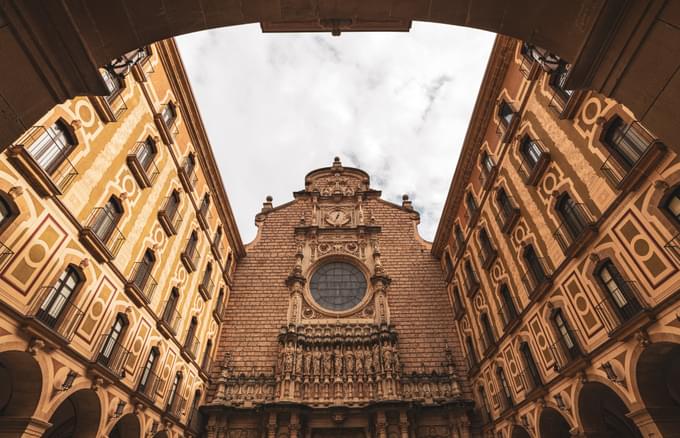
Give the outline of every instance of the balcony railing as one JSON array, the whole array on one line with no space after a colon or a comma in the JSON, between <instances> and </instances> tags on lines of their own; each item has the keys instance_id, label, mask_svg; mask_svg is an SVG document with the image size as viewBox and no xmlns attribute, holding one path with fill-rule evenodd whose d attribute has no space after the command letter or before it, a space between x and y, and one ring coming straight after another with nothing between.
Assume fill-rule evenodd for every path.
<instances>
[{"instance_id":1,"label":"balcony railing","mask_svg":"<svg viewBox=\"0 0 680 438\"><path fill-rule=\"evenodd\" d=\"M138 262L134 264L132 276L130 278L128 282L128 286L133 287L138 295L147 303L150 303L158 284L155 278L150 274L151 266L146 262Z\"/></svg>"},{"instance_id":2,"label":"balcony railing","mask_svg":"<svg viewBox=\"0 0 680 438\"><path fill-rule=\"evenodd\" d=\"M538 374L538 370L533 370L529 367L525 367L524 369L520 371L517 377L521 382L525 392L525 396L528 397L534 391L538 389L542 386L541 378Z\"/></svg>"},{"instance_id":3,"label":"balcony railing","mask_svg":"<svg viewBox=\"0 0 680 438\"><path fill-rule=\"evenodd\" d=\"M497 174L498 169L497 165L493 165L490 170L484 168L480 175L481 180L483 188L485 191L489 189L493 183Z\"/></svg>"},{"instance_id":4,"label":"balcony railing","mask_svg":"<svg viewBox=\"0 0 680 438\"><path fill-rule=\"evenodd\" d=\"M568 221L562 218L559 226L553 235L565 255L570 255L578 251L579 247L594 233L594 219L584 204L576 203L571 208L571 213Z\"/></svg>"},{"instance_id":5,"label":"balcony railing","mask_svg":"<svg viewBox=\"0 0 680 438\"><path fill-rule=\"evenodd\" d=\"M519 312L517 307L514 302L512 303L508 303L502 305L498 312L499 318L502 321L504 330L508 328L513 322L518 321Z\"/></svg>"},{"instance_id":6,"label":"balcony railing","mask_svg":"<svg viewBox=\"0 0 680 438\"><path fill-rule=\"evenodd\" d=\"M522 159L518 168L518 173L527 185L534 186L537 184L547 167L551 159L550 153L540 140L536 139L531 139L531 141L539 153L538 158L530 157L523 153L519 153Z\"/></svg>"},{"instance_id":7,"label":"balcony railing","mask_svg":"<svg viewBox=\"0 0 680 438\"><path fill-rule=\"evenodd\" d=\"M214 291L215 285L213 280L207 275L203 280L199 286L199 291L205 300L210 300Z\"/></svg>"},{"instance_id":8,"label":"balcony railing","mask_svg":"<svg viewBox=\"0 0 680 438\"><path fill-rule=\"evenodd\" d=\"M506 234L510 233L520 216L520 211L512 199L508 195L508 205L499 205L497 219L502 232Z\"/></svg>"},{"instance_id":9,"label":"balcony railing","mask_svg":"<svg viewBox=\"0 0 680 438\"><path fill-rule=\"evenodd\" d=\"M190 273L195 271L197 267L199 258L199 253L197 249L197 244L191 244L191 240L189 240L189 243L183 252L182 252L180 257L185 266Z\"/></svg>"},{"instance_id":10,"label":"balcony railing","mask_svg":"<svg viewBox=\"0 0 680 438\"><path fill-rule=\"evenodd\" d=\"M162 380L160 376L153 372L149 372L146 377L146 381L142 383L141 379L137 389L137 392L144 396L145 398L153 403L154 402L160 385Z\"/></svg>"},{"instance_id":11,"label":"balcony railing","mask_svg":"<svg viewBox=\"0 0 680 438\"><path fill-rule=\"evenodd\" d=\"M97 207L92 210L85 224L81 237L84 237L86 245L92 250L100 261L110 260L116 257L125 240L125 236L116 225L117 218L112 216L108 210L102 207Z\"/></svg>"},{"instance_id":12,"label":"balcony railing","mask_svg":"<svg viewBox=\"0 0 680 438\"><path fill-rule=\"evenodd\" d=\"M541 294L549 286L551 277L553 272L550 264L544 257L536 257L536 263L537 265L535 269L527 269L522 276L522 282L525 288L528 298L531 299Z\"/></svg>"},{"instance_id":13,"label":"balcony railing","mask_svg":"<svg viewBox=\"0 0 680 438\"><path fill-rule=\"evenodd\" d=\"M0 242L0 271L4 270L8 263L12 260L14 253L9 247L4 244L5 243Z\"/></svg>"},{"instance_id":14,"label":"balcony railing","mask_svg":"<svg viewBox=\"0 0 680 438\"><path fill-rule=\"evenodd\" d=\"M34 189L42 196L59 195L63 194L74 180L78 173L74 165L68 158L68 154L65 152L68 148L59 137L55 137L52 132L43 126L33 126L13 145L8 148L8 159L31 184Z\"/></svg>"},{"instance_id":15,"label":"balcony railing","mask_svg":"<svg viewBox=\"0 0 680 438\"><path fill-rule=\"evenodd\" d=\"M498 254L497 250L493 246L489 245L482 245L482 265L483 269L488 270L490 269Z\"/></svg>"},{"instance_id":16,"label":"balcony railing","mask_svg":"<svg viewBox=\"0 0 680 438\"><path fill-rule=\"evenodd\" d=\"M217 259L221 259L221 258L224 253L224 246L218 241L213 240L212 244L211 242L211 247Z\"/></svg>"},{"instance_id":17,"label":"balcony railing","mask_svg":"<svg viewBox=\"0 0 680 438\"><path fill-rule=\"evenodd\" d=\"M193 191L197 185L198 179L194 166L191 166L189 162L189 158L186 158L183 164L179 173L180 179L186 191L189 192Z\"/></svg>"},{"instance_id":18,"label":"balcony railing","mask_svg":"<svg viewBox=\"0 0 680 438\"><path fill-rule=\"evenodd\" d=\"M556 341L550 346L550 350L555 362L555 371L560 372L566 368L570 364L577 359L583 356L582 350L579 345L579 335L578 331L572 330L568 330L564 333L560 333Z\"/></svg>"},{"instance_id":19,"label":"balcony railing","mask_svg":"<svg viewBox=\"0 0 680 438\"><path fill-rule=\"evenodd\" d=\"M125 374L124 366L130 353L129 350L122 346L119 340L114 341L108 337L111 335L107 333L101 336L98 346L96 355L93 361L100 366L106 369L112 374L118 378L123 378Z\"/></svg>"},{"instance_id":20,"label":"balcony railing","mask_svg":"<svg viewBox=\"0 0 680 438\"><path fill-rule=\"evenodd\" d=\"M76 330L82 320L84 313L80 308L73 303L70 296L64 295L63 291L59 291L51 286L43 286L37 294L37 298L28 314L29 318L39 323L68 342L71 341Z\"/></svg>"},{"instance_id":21,"label":"balcony railing","mask_svg":"<svg viewBox=\"0 0 680 438\"><path fill-rule=\"evenodd\" d=\"M198 337L194 334L186 338L183 347L184 351L193 359L196 360L198 352L200 346Z\"/></svg>"},{"instance_id":22,"label":"balcony railing","mask_svg":"<svg viewBox=\"0 0 680 438\"><path fill-rule=\"evenodd\" d=\"M122 95L122 89L120 89L105 97L104 96L105 103L109 106L109 110L113 116L114 120L118 120L120 117L128 108L124 99Z\"/></svg>"},{"instance_id":23,"label":"balcony railing","mask_svg":"<svg viewBox=\"0 0 680 438\"><path fill-rule=\"evenodd\" d=\"M562 116L567 106L567 104L575 91L564 88L570 71L569 68L565 63L561 63L559 67L552 72L549 80L552 90L552 95L548 107L554 111L560 116Z\"/></svg>"},{"instance_id":24,"label":"balcony railing","mask_svg":"<svg viewBox=\"0 0 680 438\"><path fill-rule=\"evenodd\" d=\"M499 412L504 413L513 407L514 404L512 399L504 394L502 388L499 392L494 395L494 398L499 407Z\"/></svg>"},{"instance_id":25,"label":"balcony railing","mask_svg":"<svg viewBox=\"0 0 680 438\"><path fill-rule=\"evenodd\" d=\"M222 321L222 317L224 310L224 297L220 297L218 294L218 300L213 311L213 313L216 319L221 322Z\"/></svg>"},{"instance_id":26,"label":"balcony railing","mask_svg":"<svg viewBox=\"0 0 680 438\"><path fill-rule=\"evenodd\" d=\"M466 276L465 281L466 292L468 297L470 297L476 294L480 287L479 281L475 278L471 278L468 276Z\"/></svg>"},{"instance_id":27,"label":"balcony railing","mask_svg":"<svg viewBox=\"0 0 680 438\"><path fill-rule=\"evenodd\" d=\"M636 282L624 280L618 287L617 290L612 292L611 297L606 298L598 303L595 308L596 312L600 318L607 332L610 336L618 329L649 308L646 304L640 293ZM616 302L614 296L618 297Z\"/></svg>"},{"instance_id":28,"label":"balcony railing","mask_svg":"<svg viewBox=\"0 0 680 438\"><path fill-rule=\"evenodd\" d=\"M174 396L169 402L164 413L168 416L177 421L180 419L183 414L186 403L186 399L178 394L176 392Z\"/></svg>"},{"instance_id":29,"label":"balcony railing","mask_svg":"<svg viewBox=\"0 0 680 438\"><path fill-rule=\"evenodd\" d=\"M182 223L183 219L179 211L179 202L171 195L166 198L163 207L158 213L158 219L161 225L168 236L176 235Z\"/></svg>"},{"instance_id":30,"label":"balcony railing","mask_svg":"<svg viewBox=\"0 0 680 438\"><path fill-rule=\"evenodd\" d=\"M172 308L173 306L168 305L168 302L166 301L162 315L160 321L167 329L171 335L175 336L178 332L179 326L182 319L180 313L176 309Z\"/></svg>"},{"instance_id":31,"label":"balcony railing","mask_svg":"<svg viewBox=\"0 0 680 438\"><path fill-rule=\"evenodd\" d=\"M507 121L504 118L500 117L496 127L496 133L501 139L501 143L507 143L510 139L516 127L519 122L519 116L516 112L512 114L511 120Z\"/></svg>"},{"instance_id":32,"label":"balcony railing","mask_svg":"<svg viewBox=\"0 0 680 438\"><path fill-rule=\"evenodd\" d=\"M128 166L141 188L151 187L154 184L160 173L160 172L155 162L152 158L144 158L145 154L147 154L149 146L144 142L137 142L132 151L127 157Z\"/></svg>"},{"instance_id":33,"label":"balcony railing","mask_svg":"<svg viewBox=\"0 0 680 438\"><path fill-rule=\"evenodd\" d=\"M477 221L479 217L481 209L479 207L475 207L473 208L466 208L464 215L464 218L466 222L468 230L472 228Z\"/></svg>"},{"instance_id":34,"label":"balcony railing","mask_svg":"<svg viewBox=\"0 0 680 438\"><path fill-rule=\"evenodd\" d=\"M632 187L647 174L651 166L655 165L665 151L665 146L660 142L639 122L635 121L629 125L614 146L619 150L626 152L628 162L624 161L622 156L609 155L600 169L610 183L617 189L622 191Z\"/></svg>"},{"instance_id":35,"label":"balcony railing","mask_svg":"<svg viewBox=\"0 0 680 438\"><path fill-rule=\"evenodd\" d=\"M672 238L664 245L665 249L680 267L680 232ZM2 262L0 260L0 267Z\"/></svg>"}]
</instances>

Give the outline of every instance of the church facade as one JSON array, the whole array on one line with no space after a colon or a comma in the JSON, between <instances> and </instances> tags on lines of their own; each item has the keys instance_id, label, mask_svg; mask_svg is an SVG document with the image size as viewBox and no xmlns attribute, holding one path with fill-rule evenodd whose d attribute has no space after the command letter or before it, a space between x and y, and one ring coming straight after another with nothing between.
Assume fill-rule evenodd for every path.
<instances>
[{"instance_id":1,"label":"church facade","mask_svg":"<svg viewBox=\"0 0 680 438\"><path fill-rule=\"evenodd\" d=\"M401 206L382 200L380 191L371 188L368 174L358 169L344 167L337 157L331 167L315 170L306 176L303 190L294 193L294 200L274 208L269 198L256 218L258 237L248 246L234 277L231 298L216 355L222 362L214 369L211 401L205 408L208 437L394 437L450 436L451 429L469 437L470 391L461 378L464 365L446 295L446 283L437 260L431 254L431 245L420 238L417 231L419 217L406 196Z\"/></svg>"}]
</instances>

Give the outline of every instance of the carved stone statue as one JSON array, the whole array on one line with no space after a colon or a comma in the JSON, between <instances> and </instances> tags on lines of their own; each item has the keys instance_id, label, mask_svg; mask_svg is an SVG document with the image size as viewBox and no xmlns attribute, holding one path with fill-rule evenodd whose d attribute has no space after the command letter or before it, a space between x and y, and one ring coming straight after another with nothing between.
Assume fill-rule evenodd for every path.
<instances>
[{"instance_id":1,"label":"carved stone statue","mask_svg":"<svg viewBox=\"0 0 680 438\"><path fill-rule=\"evenodd\" d=\"M393 358L391 348L386 342L383 348L383 364L386 371L392 371L393 363Z\"/></svg>"},{"instance_id":2,"label":"carved stone statue","mask_svg":"<svg viewBox=\"0 0 680 438\"><path fill-rule=\"evenodd\" d=\"M303 351L302 347L298 345L296 349L295 360L295 374L299 376L302 375L303 371Z\"/></svg>"},{"instance_id":3,"label":"carved stone statue","mask_svg":"<svg viewBox=\"0 0 680 438\"><path fill-rule=\"evenodd\" d=\"M345 359L344 357L345 363L346 371L349 376L353 376L355 371L355 358L353 353L351 349L347 349L345 353Z\"/></svg>"},{"instance_id":4,"label":"carved stone statue","mask_svg":"<svg viewBox=\"0 0 680 438\"><path fill-rule=\"evenodd\" d=\"M380 348L379 344L375 344L373 347L372 356L373 354L373 366L376 373L377 373L381 372L380 361Z\"/></svg>"},{"instance_id":5,"label":"carved stone statue","mask_svg":"<svg viewBox=\"0 0 680 438\"><path fill-rule=\"evenodd\" d=\"M311 375L313 374L313 369L312 365L313 359L313 355L312 350L308 348L308 349L305 350L304 355L304 368L303 372L306 374Z\"/></svg>"},{"instance_id":6,"label":"carved stone statue","mask_svg":"<svg viewBox=\"0 0 680 438\"><path fill-rule=\"evenodd\" d=\"M356 360L356 371L358 375L363 375L364 373L364 350L361 346L357 349L355 358Z\"/></svg>"},{"instance_id":7,"label":"carved stone statue","mask_svg":"<svg viewBox=\"0 0 680 438\"><path fill-rule=\"evenodd\" d=\"M332 374L332 353L329 346L328 345L323 353L323 375L326 376L331 376Z\"/></svg>"},{"instance_id":8,"label":"carved stone statue","mask_svg":"<svg viewBox=\"0 0 680 438\"><path fill-rule=\"evenodd\" d=\"M343 368L343 362L342 353L340 349L341 348L336 348L334 352L334 354L335 376L339 376L338 377L342 376Z\"/></svg>"},{"instance_id":9,"label":"carved stone statue","mask_svg":"<svg viewBox=\"0 0 680 438\"><path fill-rule=\"evenodd\" d=\"M314 359L313 362L314 366L313 375L321 377L322 375L322 352L320 351L320 347L314 349L313 355Z\"/></svg>"},{"instance_id":10,"label":"carved stone statue","mask_svg":"<svg viewBox=\"0 0 680 438\"><path fill-rule=\"evenodd\" d=\"M292 372L293 370L294 352L294 347L291 341L286 346L284 360L284 372Z\"/></svg>"}]
</instances>

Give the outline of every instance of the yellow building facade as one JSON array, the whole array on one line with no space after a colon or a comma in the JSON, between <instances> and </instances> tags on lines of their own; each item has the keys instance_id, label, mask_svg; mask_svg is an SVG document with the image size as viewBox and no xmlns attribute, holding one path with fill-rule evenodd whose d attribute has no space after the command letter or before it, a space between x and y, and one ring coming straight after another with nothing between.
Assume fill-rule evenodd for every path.
<instances>
[{"instance_id":1,"label":"yellow building facade","mask_svg":"<svg viewBox=\"0 0 680 438\"><path fill-rule=\"evenodd\" d=\"M198 407L204 402L213 349L217 342L224 305L229 299L231 275L243 247L175 43L168 39L136 53L141 58L129 74L119 75L101 70L110 96L73 99L54 108L6 150L0 162L0 294L0 436L102 437L173 437L198 435Z\"/></svg>"},{"instance_id":2,"label":"yellow building facade","mask_svg":"<svg viewBox=\"0 0 680 438\"><path fill-rule=\"evenodd\" d=\"M498 437L680 437L680 328L678 236L680 168L675 146L655 137L623 106L596 93L564 89L570 66L532 55L532 48L509 38L499 37L494 47L433 246L449 282L449 298L456 317L459 339L468 359L467 375L475 397L474 427L479 435Z\"/></svg>"}]
</instances>

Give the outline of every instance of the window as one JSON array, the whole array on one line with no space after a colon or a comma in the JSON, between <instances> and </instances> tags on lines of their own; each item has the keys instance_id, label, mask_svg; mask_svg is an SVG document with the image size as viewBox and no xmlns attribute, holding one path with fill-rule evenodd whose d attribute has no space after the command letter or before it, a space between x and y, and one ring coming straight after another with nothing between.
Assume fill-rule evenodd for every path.
<instances>
[{"instance_id":1,"label":"window","mask_svg":"<svg viewBox=\"0 0 680 438\"><path fill-rule=\"evenodd\" d=\"M92 228L97 237L103 242L107 242L115 229L123 213L122 203L114 196L112 196L100 211Z\"/></svg>"},{"instance_id":2,"label":"window","mask_svg":"<svg viewBox=\"0 0 680 438\"><path fill-rule=\"evenodd\" d=\"M528 342L522 342L519 348L526 367L526 373L525 377L531 381L526 383L532 386L526 390L530 390L540 385L541 384L541 380L539 371L532 354Z\"/></svg>"},{"instance_id":3,"label":"window","mask_svg":"<svg viewBox=\"0 0 680 438\"><path fill-rule=\"evenodd\" d=\"M200 214L205 217L208 211L210 204L210 198L209 194L206 193L203 198L201 204L199 211Z\"/></svg>"},{"instance_id":4,"label":"window","mask_svg":"<svg viewBox=\"0 0 680 438\"><path fill-rule=\"evenodd\" d=\"M165 213L170 220L172 221L176 214L178 210L181 200L179 192L176 190L174 190L168 198L165 208Z\"/></svg>"},{"instance_id":5,"label":"window","mask_svg":"<svg viewBox=\"0 0 680 438\"><path fill-rule=\"evenodd\" d=\"M465 340L468 355L467 355L470 368L472 368L478 364L478 359L477 355L472 338L472 337L468 335Z\"/></svg>"},{"instance_id":6,"label":"window","mask_svg":"<svg viewBox=\"0 0 680 438\"><path fill-rule=\"evenodd\" d=\"M118 314L110 331L106 336L100 350L98 361L107 366L117 355L117 350L128 324L127 318L123 314Z\"/></svg>"},{"instance_id":7,"label":"window","mask_svg":"<svg viewBox=\"0 0 680 438\"><path fill-rule=\"evenodd\" d=\"M69 265L54 285L41 305L36 315L39 320L48 326L54 328L57 324L72 298L80 288L84 281L83 277L76 267Z\"/></svg>"},{"instance_id":8,"label":"window","mask_svg":"<svg viewBox=\"0 0 680 438\"><path fill-rule=\"evenodd\" d=\"M465 275L467 290L468 295L473 294L478 289L479 285L476 274L469 260L466 260L464 265Z\"/></svg>"},{"instance_id":9,"label":"window","mask_svg":"<svg viewBox=\"0 0 680 438\"><path fill-rule=\"evenodd\" d=\"M465 242L465 239L462 232L460 225L456 224L454 230L454 232L456 240L457 247L457 251L461 252L463 250Z\"/></svg>"},{"instance_id":10,"label":"window","mask_svg":"<svg viewBox=\"0 0 680 438\"><path fill-rule=\"evenodd\" d=\"M483 168L484 173L489 174L494 170L495 164L492 159L486 151L482 155L482 161L481 161Z\"/></svg>"},{"instance_id":11,"label":"window","mask_svg":"<svg viewBox=\"0 0 680 438\"><path fill-rule=\"evenodd\" d=\"M210 356L212 348L212 341L213 340L209 339L206 344L206 348L203 356L201 364L201 368L202 368L207 371L206 367L209 365Z\"/></svg>"},{"instance_id":12,"label":"window","mask_svg":"<svg viewBox=\"0 0 680 438\"><path fill-rule=\"evenodd\" d=\"M453 274L454 268L453 262L450 255L448 251L444 251L444 260L446 269L446 273L447 277L451 276Z\"/></svg>"},{"instance_id":13,"label":"window","mask_svg":"<svg viewBox=\"0 0 680 438\"><path fill-rule=\"evenodd\" d=\"M159 356L159 351L157 347L152 347L142 373L139 383L139 391L145 392L150 379L151 374L153 373L156 365L157 360Z\"/></svg>"},{"instance_id":14,"label":"window","mask_svg":"<svg viewBox=\"0 0 680 438\"><path fill-rule=\"evenodd\" d=\"M190 153L185 161L184 167L184 171L187 176L192 176L195 170L196 162L195 157L193 153Z\"/></svg>"},{"instance_id":15,"label":"window","mask_svg":"<svg viewBox=\"0 0 680 438\"><path fill-rule=\"evenodd\" d=\"M191 407L189 412L189 416L187 420L187 424L190 425L195 418L198 411L198 405L200 401L201 395L201 391L197 390L192 401Z\"/></svg>"},{"instance_id":16,"label":"window","mask_svg":"<svg viewBox=\"0 0 680 438\"><path fill-rule=\"evenodd\" d=\"M457 313L462 312L463 308L463 304L459 288L454 286L453 289L453 296L454 302L456 309L455 309Z\"/></svg>"},{"instance_id":17,"label":"window","mask_svg":"<svg viewBox=\"0 0 680 438\"><path fill-rule=\"evenodd\" d=\"M503 307L504 311L502 312L506 319L506 324L514 319L518 316L516 307L510 291L506 284L502 284L500 287L500 294Z\"/></svg>"},{"instance_id":18,"label":"window","mask_svg":"<svg viewBox=\"0 0 680 438\"><path fill-rule=\"evenodd\" d=\"M495 342L495 336L487 313L482 313L480 316L480 321L482 328L483 333L486 344L486 348L491 347Z\"/></svg>"},{"instance_id":19,"label":"window","mask_svg":"<svg viewBox=\"0 0 680 438\"><path fill-rule=\"evenodd\" d=\"M677 186L671 193L664 202L663 207L676 221L676 225L680 225L680 186Z\"/></svg>"},{"instance_id":20,"label":"window","mask_svg":"<svg viewBox=\"0 0 680 438\"><path fill-rule=\"evenodd\" d=\"M483 411L484 416L488 416L490 413L489 404L488 406L488 401L485 389L483 385L478 386L479 397L481 401L482 413ZM487 420L488 422L488 417Z\"/></svg>"},{"instance_id":21,"label":"window","mask_svg":"<svg viewBox=\"0 0 680 438\"><path fill-rule=\"evenodd\" d=\"M217 298L215 308L215 313L216 311L221 318L222 306L224 299L224 288L220 288Z\"/></svg>"},{"instance_id":22,"label":"window","mask_svg":"<svg viewBox=\"0 0 680 438\"><path fill-rule=\"evenodd\" d=\"M504 216L507 217L511 216L513 214L514 208L504 188L499 188L496 195L497 205L498 203L499 208Z\"/></svg>"},{"instance_id":23,"label":"window","mask_svg":"<svg viewBox=\"0 0 680 438\"><path fill-rule=\"evenodd\" d=\"M154 140L150 136L143 142L139 143L139 146L136 152L137 159L143 168L147 170L154 159L157 153L157 148Z\"/></svg>"},{"instance_id":24,"label":"window","mask_svg":"<svg viewBox=\"0 0 680 438\"><path fill-rule=\"evenodd\" d=\"M173 404L175 400L178 389L182 381L183 376L182 376L181 372L177 372L173 380L169 394L168 401L168 408L173 405Z\"/></svg>"},{"instance_id":25,"label":"window","mask_svg":"<svg viewBox=\"0 0 680 438\"><path fill-rule=\"evenodd\" d=\"M580 236L584 231L586 227L586 222L583 217L583 214L577 203L566 193L563 193L557 202L556 209L560 217L567 232L573 240Z\"/></svg>"},{"instance_id":26,"label":"window","mask_svg":"<svg viewBox=\"0 0 680 438\"><path fill-rule=\"evenodd\" d=\"M333 311L345 311L353 308L361 302L366 294L367 284L365 275L355 265L345 262L331 262L323 265L316 270L312 275L310 283L310 291L315 301L323 308Z\"/></svg>"},{"instance_id":27,"label":"window","mask_svg":"<svg viewBox=\"0 0 680 438\"><path fill-rule=\"evenodd\" d=\"M559 65L554 69L550 75L549 82L552 87L559 95L565 101L569 99L573 93L573 90L566 89L565 86L566 81L569 75L569 67L564 61L560 61Z\"/></svg>"},{"instance_id":28,"label":"window","mask_svg":"<svg viewBox=\"0 0 680 438\"><path fill-rule=\"evenodd\" d=\"M196 333L198 322L196 317L192 317L187 333L185 340L184 347L188 349L190 349L193 345L194 340Z\"/></svg>"},{"instance_id":29,"label":"window","mask_svg":"<svg viewBox=\"0 0 680 438\"><path fill-rule=\"evenodd\" d=\"M118 95L124 86L124 80L121 76L113 74L107 70L103 69L104 70L100 70L101 75L109 92L105 99L109 102Z\"/></svg>"},{"instance_id":30,"label":"window","mask_svg":"<svg viewBox=\"0 0 680 438\"><path fill-rule=\"evenodd\" d=\"M528 165L530 169L534 169L537 165L543 153L543 152L539 145L528 136L525 136L520 144L520 153L525 161Z\"/></svg>"},{"instance_id":31,"label":"window","mask_svg":"<svg viewBox=\"0 0 680 438\"><path fill-rule=\"evenodd\" d=\"M222 226L217 226L216 230L214 235L212 244L214 249L218 256L219 257L221 257L221 250L222 230Z\"/></svg>"},{"instance_id":32,"label":"window","mask_svg":"<svg viewBox=\"0 0 680 438\"><path fill-rule=\"evenodd\" d=\"M212 273L213 269L212 264L211 262L208 262L205 269L203 278L201 283L203 287L209 290L212 277Z\"/></svg>"},{"instance_id":33,"label":"window","mask_svg":"<svg viewBox=\"0 0 680 438\"><path fill-rule=\"evenodd\" d=\"M165 306L162 319L167 323L175 322L174 321L177 306L179 299L179 290L175 287L173 287L170 294Z\"/></svg>"},{"instance_id":34,"label":"window","mask_svg":"<svg viewBox=\"0 0 680 438\"><path fill-rule=\"evenodd\" d=\"M510 105L506 101L502 100L499 105L498 115L502 123L507 127L512 121L514 116L514 112Z\"/></svg>"},{"instance_id":35,"label":"window","mask_svg":"<svg viewBox=\"0 0 680 438\"><path fill-rule=\"evenodd\" d=\"M622 118L615 115L607 124L603 132L602 141L607 148L617 159L622 165L629 169L633 167L646 150L650 143L647 133L640 129L635 129L635 127L624 122Z\"/></svg>"},{"instance_id":36,"label":"window","mask_svg":"<svg viewBox=\"0 0 680 438\"><path fill-rule=\"evenodd\" d=\"M185 253L191 258L193 258L193 255L196 249L198 242L198 233L195 231L193 231L188 241L187 246L185 250Z\"/></svg>"},{"instance_id":37,"label":"window","mask_svg":"<svg viewBox=\"0 0 680 438\"><path fill-rule=\"evenodd\" d=\"M487 232L485 228L482 228L479 232L479 237L480 243L482 250L484 259L486 259L494 253L494 249Z\"/></svg>"},{"instance_id":38,"label":"window","mask_svg":"<svg viewBox=\"0 0 680 438\"><path fill-rule=\"evenodd\" d=\"M45 129L39 137L32 143L28 146L27 151L41 168L48 174L53 174L64 161L77 144L70 128L61 118L53 125Z\"/></svg>"},{"instance_id":39,"label":"window","mask_svg":"<svg viewBox=\"0 0 680 438\"><path fill-rule=\"evenodd\" d=\"M525 248L523 256L528 269L528 271L533 281L535 286L542 283L547 280L547 277L542 264L534 249L532 245L529 245Z\"/></svg>"},{"instance_id":40,"label":"window","mask_svg":"<svg viewBox=\"0 0 680 438\"><path fill-rule=\"evenodd\" d=\"M572 359L579 351L578 346L576 342L575 335L571 329L561 309L556 309L552 315L552 322L559 338L559 344Z\"/></svg>"},{"instance_id":41,"label":"window","mask_svg":"<svg viewBox=\"0 0 680 438\"><path fill-rule=\"evenodd\" d=\"M466 197L466 204L469 216L471 217L475 215L477 211L477 206L476 202L472 193L468 193Z\"/></svg>"},{"instance_id":42,"label":"window","mask_svg":"<svg viewBox=\"0 0 680 438\"><path fill-rule=\"evenodd\" d=\"M496 372L497 377L500 390L500 394L503 399L505 403L503 403L503 408L506 409L510 407L513 403L512 395L503 369L501 367L497 367Z\"/></svg>"},{"instance_id":43,"label":"window","mask_svg":"<svg viewBox=\"0 0 680 438\"><path fill-rule=\"evenodd\" d=\"M170 127L175 120L177 116L176 107L173 102L169 102L169 103L162 107L161 116L166 127Z\"/></svg>"},{"instance_id":44,"label":"window","mask_svg":"<svg viewBox=\"0 0 680 438\"><path fill-rule=\"evenodd\" d=\"M4 193L0 193L0 231L4 230L13 220L17 215L17 210L15 205Z\"/></svg>"},{"instance_id":45,"label":"window","mask_svg":"<svg viewBox=\"0 0 680 438\"><path fill-rule=\"evenodd\" d=\"M133 282L140 290L144 290L146 284L156 260L154 255L152 251L148 249L145 252L141 262L137 265L137 269L134 277Z\"/></svg>"},{"instance_id":46,"label":"window","mask_svg":"<svg viewBox=\"0 0 680 438\"><path fill-rule=\"evenodd\" d=\"M627 320L636 314L641 310L640 304L634 296L629 286L611 260L607 260L596 270L596 275L609 300L618 316L623 320Z\"/></svg>"}]
</instances>

